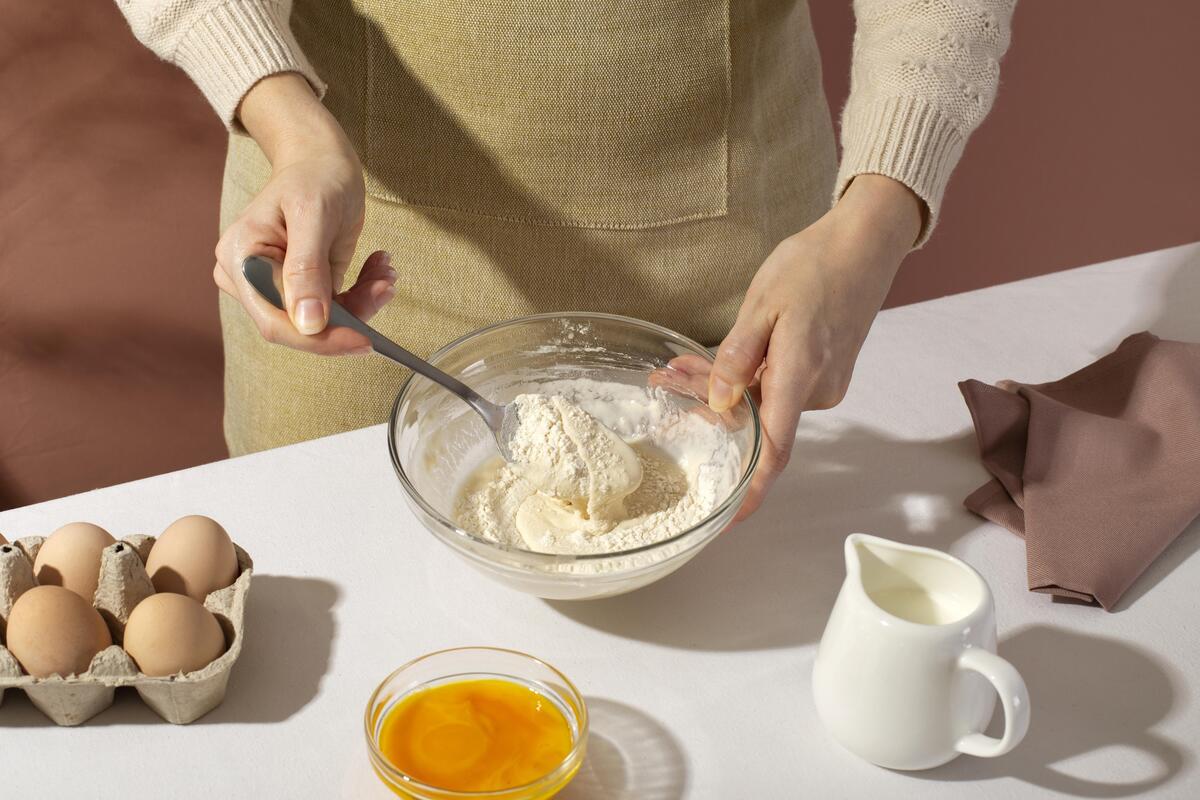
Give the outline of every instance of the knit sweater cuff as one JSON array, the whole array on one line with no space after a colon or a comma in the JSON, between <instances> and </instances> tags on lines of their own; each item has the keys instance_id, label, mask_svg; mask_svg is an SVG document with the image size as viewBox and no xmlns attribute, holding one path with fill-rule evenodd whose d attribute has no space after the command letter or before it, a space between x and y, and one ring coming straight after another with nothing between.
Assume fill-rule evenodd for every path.
<instances>
[{"instance_id":1,"label":"knit sweater cuff","mask_svg":"<svg viewBox=\"0 0 1200 800\"><path fill-rule=\"evenodd\" d=\"M896 97L866 100L852 96L842 112L842 135L843 152L833 197L835 204L855 176L867 173L880 174L893 178L910 188L926 205L928 213L913 249L923 246L935 225L948 180L963 151L966 139L953 122L925 100L913 97Z\"/></svg>"},{"instance_id":2,"label":"knit sweater cuff","mask_svg":"<svg viewBox=\"0 0 1200 800\"><path fill-rule=\"evenodd\" d=\"M306 78L319 97L323 97L326 89L289 29L288 5L270 0L247 2L231 0L215 7L191 27L181 39L172 60L192 78L229 129L242 129L235 115L241 100L258 81L271 75L286 72L298 72Z\"/></svg>"}]
</instances>

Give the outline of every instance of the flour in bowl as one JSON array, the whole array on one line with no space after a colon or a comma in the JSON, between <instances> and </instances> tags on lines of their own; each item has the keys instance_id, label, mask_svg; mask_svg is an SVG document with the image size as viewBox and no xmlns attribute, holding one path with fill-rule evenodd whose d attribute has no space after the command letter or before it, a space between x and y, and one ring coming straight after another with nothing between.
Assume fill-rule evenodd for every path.
<instances>
[{"instance_id":1,"label":"flour in bowl","mask_svg":"<svg viewBox=\"0 0 1200 800\"><path fill-rule=\"evenodd\" d=\"M510 407L517 415L519 422L509 444L514 466L538 492L524 502L518 516L518 527L522 529L522 517L533 519L543 508L548 515L547 526L567 513L566 523L573 519L611 529L625 517L625 499L640 487L643 477L642 459L620 437L574 403L561 396L524 394L515 398Z\"/></svg>"},{"instance_id":2,"label":"flour in bowl","mask_svg":"<svg viewBox=\"0 0 1200 800\"><path fill-rule=\"evenodd\" d=\"M460 526L491 541L546 553L577 554L623 551L665 540L705 519L731 492L739 477L740 457L727 430L701 415L682 410L659 389L646 389L620 384L602 385L586 380L587 386L562 387L565 394L525 394L514 399L521 421L511 443L513 464L494 455L475 468L459 491L454 517ZM578 404L567 396L592 395Z\"/></svg>"}]
</instances>

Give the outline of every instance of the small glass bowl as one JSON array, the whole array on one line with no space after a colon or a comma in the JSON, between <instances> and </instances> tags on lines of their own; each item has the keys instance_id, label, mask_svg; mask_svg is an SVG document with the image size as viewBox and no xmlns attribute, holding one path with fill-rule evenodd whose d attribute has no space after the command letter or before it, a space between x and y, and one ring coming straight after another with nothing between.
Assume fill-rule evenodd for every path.
<instances>
[{"instance_id":1,"label":"small glass bowl","mask_svg":"<svg viewBox=\"0 0 1200 800\"><path fill-rule=\"evenodd\" d=\"M386 678L371 695L366 708L364 723L370 759L376 773L388 788L401 797L416 800L446 800L466 798L485 798L489 800L541 800L555 796L572 780L584 760L588 735L588 712L583 698L574 685L557 669L534 657L517 651L487 647L467 647L439 651L422 656L402 666ZM447 790L425 784L406 774L388 761L381 751L378 743L384 720L392 707L406 695L422 687L457 681L476 679L506 679L536 690L556 705L572 729L573 748L555 769L533 782L503 790L478 792Z\"/></svg>"},{"instance_id":2,"label":"small glass bowl","mask_svg":"<svg viewBox=\"0 0 1200 800\"><path fill-rule=\"evenodd\" d=\"M728 413L710 421L725 428L737 455L739 478L727 497L705 518L663 540L629 550L572 555L537 552L494 542L459 527L452 516L457 491L464 475L476 466L481 448L494 453L492 434L463 401L422 376L413 375L402 385L392 409L388 427L390 457L409 505L425 528L467 562L491 578L514 589L548 599L571 600L593 599L625 593L659 580L689 561L730 523L744 499L759 456L762 436L758 414L747 394ZM653 385L653 375L675 357L689 354L712 362L712 354L703 346L671 330L643 321L614 315L574 312L536 315L510 320L469 334L431 354L429 361L495 402L507 403L519 394L556 381L582 379L645 388ZM707 412L705 402L692 394L673 392L664 395L680 412Z\"/></svg>"}]
</instances>

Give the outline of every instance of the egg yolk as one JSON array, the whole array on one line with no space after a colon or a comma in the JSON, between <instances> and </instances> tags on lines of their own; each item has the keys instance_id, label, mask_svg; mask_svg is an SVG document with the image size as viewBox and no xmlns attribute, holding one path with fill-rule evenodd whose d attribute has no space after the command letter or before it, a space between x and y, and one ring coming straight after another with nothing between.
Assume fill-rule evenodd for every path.
<instances>
[{"instance_id":1,"label":"egg yolk","mask_svg":"<svg viewBox=\"0 0 1200 800\"><path fill-rule=\"evenodd\" d=\"M442 789L461 791L495 791L521 786L545 776L561 764L572 748L573 738L568 720L555 704L531 687L503 679L473 679L453 682L414 691L397 702L385 715L378 738L379 750L392 765L418 781Z\"/></svg>"}]
</instances>

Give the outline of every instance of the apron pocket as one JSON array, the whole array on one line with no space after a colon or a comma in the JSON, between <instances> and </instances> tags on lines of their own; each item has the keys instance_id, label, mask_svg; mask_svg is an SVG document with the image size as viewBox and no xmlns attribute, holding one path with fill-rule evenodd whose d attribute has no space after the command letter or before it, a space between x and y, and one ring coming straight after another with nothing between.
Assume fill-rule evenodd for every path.
<instances>
[{"instance_id":1,"label":"apron pocket","mask_svg":"<svg viewBox=\"0 0 1200 800\"><path fill-rule=\"evenodd\" d=\"M541 225L618 229L648 228L726 214L730 88L728 0L409 0L361 2L368 39L365 148L368 192L384 200Z\"/></svg>"}]
</instances>

